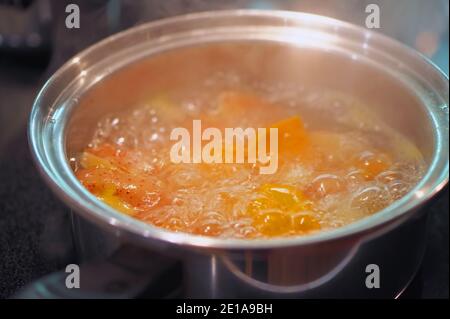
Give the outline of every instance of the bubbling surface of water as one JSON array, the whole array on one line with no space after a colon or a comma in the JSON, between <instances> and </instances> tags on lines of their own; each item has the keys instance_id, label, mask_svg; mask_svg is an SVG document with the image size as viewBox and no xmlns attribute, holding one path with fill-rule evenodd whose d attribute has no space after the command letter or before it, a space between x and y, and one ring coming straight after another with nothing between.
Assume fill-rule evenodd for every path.
<instances>
[{"instance_id":1,"label":"bubbling surface of water","mask_svg":"<svg viewBox=\"0 0 450 319\"><path fill-rule=\"evenodd\" d=\"M419 151L410 141L386 125L364 104L341 93L281 84L275 85L265 84L245 85L234 73L220 72L212 76L199 86L176 91L154 94L144 101L115 114L109 114L100 121L90 144L76 159L76 175L87 189L113 207L140 220L171 230L227 238L260 238L301 235L343 226L370 215L386 207L409 192L423 175L425 164ZM258 164L173 164L168 155L174 142L169 140L171 130L176 127L190 128L193 119L201 119L205 127L255 127L268 127L277 122L298 117L302 120L306 142L293 144L286 150L281 150L278 171L271 175L259 175Z\"/></svg>"}]
</instances>

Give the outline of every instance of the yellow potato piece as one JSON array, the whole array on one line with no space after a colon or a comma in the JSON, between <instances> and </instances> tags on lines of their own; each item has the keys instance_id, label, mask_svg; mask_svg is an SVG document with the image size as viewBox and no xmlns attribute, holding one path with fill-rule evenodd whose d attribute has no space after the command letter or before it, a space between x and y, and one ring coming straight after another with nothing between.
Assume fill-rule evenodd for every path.
<instances>
[{"instance_id":1,"label":"yellow potato piece","mask_svg":"<svg viewBox=\"0 0 450 319\"><path fill-rule=\"evenodd\" d=\"M105 169L116 170L117 168L116 166L112 164L109 160L100 157L88 152L84 152L81 157L80 162L81 166L86 169L90 169L94 168L96 169L101 168Z\"/></svg>"},{"instance_id":2,"label":"yellow potato piece","mask_svg":"<svg viewBox=\"0 0 450 319\"><path fill-rule=\"evenodd\" d=\"M97 196L98 198L113 208L119 211L128 215L133 215L135 212L133 208L128 205L122 200L117 196L115 195L115 191L114 187L107 187L101 195Z\"/></svg>"}]
</instances>

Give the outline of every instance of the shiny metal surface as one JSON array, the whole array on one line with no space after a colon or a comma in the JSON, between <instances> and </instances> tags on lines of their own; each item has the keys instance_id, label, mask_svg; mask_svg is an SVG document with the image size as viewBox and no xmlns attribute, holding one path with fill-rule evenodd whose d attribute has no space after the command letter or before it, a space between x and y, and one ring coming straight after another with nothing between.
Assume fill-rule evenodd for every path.
<instances>
[{"instance_id":1,"label":"shiny metal surface","mask_svg":"<svg viewBox=\"0 0 450 319\"><path fill-rule=\"evenodd\" d=\"M417 268L423 253L426 214L418 210L448 183L448 79L434 66L417 53L388 38L339 21L314 15L274 11L237 10L186 15L140 26L110 37L71 59L49 80L36 99L30 119L29 136L32 151L43 175L58 195L81 216L101 228L78 230L82 242L88 234L113 247L115 242L129 241L185 260L188 293L192 296L225 297L238 296L330 296L341 291L343 296L377 295L380 291L369 290L364 286L365 265L378 262L386 274L386 294L394 296L405 286ZM379 213L350 225L331 231L303 237L252 241L210 238L166 231L138 221L115 211L99 201L82 187L74 176L68 162L69 155L86 141L88 134L72 134L67 125L81 129L106 111L100 107L89 110L89 117L84 116L80 106L83 96L92 86L108 79L108 75L132 62L169 49L179 49L197 44L220 43L225 41L258 42L268 47L275 43L316 50L323 53L322 59L338 62L336 52L352 60L352 71L358 75L359 82L353 83L351 90L376 82L377 92L367 93L365 98L378 99L379 112L392 125L415 141L424 154L429 166L427 174L411 193ZM320 72L312 79L338 85L349 76L337 63L331 64L339 76L333 77ZM106 249L90 246L91 254L106 253ZM303 57L296 62L308 65L308 58ZM102 239L101 233L103 229L112 234Z\"/></svg>"}]
</instances>

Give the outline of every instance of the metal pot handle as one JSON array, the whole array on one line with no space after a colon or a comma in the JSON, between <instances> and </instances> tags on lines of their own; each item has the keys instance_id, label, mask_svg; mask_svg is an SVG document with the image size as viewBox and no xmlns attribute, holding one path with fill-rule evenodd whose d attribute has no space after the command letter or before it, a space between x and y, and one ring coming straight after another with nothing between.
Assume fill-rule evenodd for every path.
<instances>
[{"instance_id":1,"label":"metal pot handle","mask_svg":"<svg viewBox=\"0 0 450 319\"><path fill-rule=\"evenodd\" d=\"M181 266L178 261L150 252L146 249L130 245L123 245L105 259L96 260L80 265L79 269L80 281L79 288L68 288L66 280L70 274L63 271L52 273L30 284L20 291L14 298L27 299L89 299L93 298L104 299L115 299L143 297L151 298L160 297L172 297L177 295L181 280Z\"/></svg>"}]
</instances>

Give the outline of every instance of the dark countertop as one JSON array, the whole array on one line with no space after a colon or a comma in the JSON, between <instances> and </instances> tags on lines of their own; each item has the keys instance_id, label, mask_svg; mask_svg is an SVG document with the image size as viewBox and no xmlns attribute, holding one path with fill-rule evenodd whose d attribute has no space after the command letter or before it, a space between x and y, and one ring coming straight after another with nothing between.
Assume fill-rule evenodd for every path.
<instances>
[{"instance_id":1,"label":"dark countertop","mask_svg":"<svg viewBox=\"0 0 450 319\"><path fill-rule=\"evenodd\" d=\"M72 242L68 209L57 200L41 179L32 161L28 146L26 132L27 119L34 97L49 73L48 69L54 69L61 61L55 61L55 56L67 58L78 48L74 46L67 52L55 52L51 67L31 65L22 60L15 61L0 56L0 298L8 298L24 285L50 272L61 269L76 259ZM431 208L429 230L426 255L421 270L409 289L405 292L404 297L413 298L449 298L449 219L448 188L444 194ZM448 67L448 43L443 55ZM82 46L94 40L89 38Z\"/></svg>"}]
</instances>

